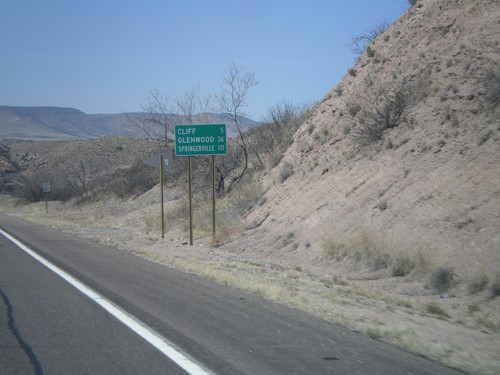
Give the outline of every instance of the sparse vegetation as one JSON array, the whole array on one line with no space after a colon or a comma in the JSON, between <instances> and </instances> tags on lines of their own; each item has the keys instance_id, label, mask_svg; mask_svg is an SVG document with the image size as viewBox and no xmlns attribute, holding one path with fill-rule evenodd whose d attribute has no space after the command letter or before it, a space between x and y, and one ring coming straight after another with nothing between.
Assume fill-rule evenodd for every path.
<instances>
[{"instance_id":1,"label":"sparse vegetation","mask_svg":"<svg viewBox=\"0 0 500 375\"><path fill-rule=\"evenodd\" d=\"M368 46L374 42L377 37L381 34L390 26L386 21L380 23L376 26L369 30L356 35L352 38L350 46L353 53L356 57L360 57L364 53ZM370 50L369 54L374 50Z\"/></svg>"},{"instance_id":2,"label":"sparse vegetation","mask_svg":"<svg viewBox=\"0 0 500 375\"><path fill-rule=\"evenodd\" d=\"M431 274L430 281L430 285L436 292L440 293L444 292L448 290L453 286L455 281L456 275L454 271L454 268L450 267L439 267Z\"/></svg>"},{"instance_id":3,"label":"sparse vegetation","mask_svg":"<svg viewBox=\"0 0 500 375\"><path fill-rule=\"evenodd\" d=\"M491 298L496 298L496 297L500 296L500 274L497 274L490 286L490 290Z\"/></svg>"},{"instance_id":4,"label":"sparse vegetation","mask_svg":"<svg viewBox=\"0 0 500 375\"><path fill-rule=\"evenodd\" d=\"M365 231L361 231L347 240L338 239L332 236L326 236L321 243L322 250L325 257L341 262L345 259L350 259L355 261L358 269L367 266L374 271L383 270L387 270L387 275L394 277L403 277L408 275L414 271L417 271L423 275L427 274L432 264L431 258L421 250L410 252L399 249L393 244L371 233Z\"/></svg>"},{"instance_id":5,"label":"sparse vegetation","mask_svg":"<svg viewBox=\"0 0 500 375\"><path fill-rule=\"evenodd\" d=\"M117 170L115 174L112 175L108 183L109 188L118 198L125 199L131 196L144 193L157 184L158 180L152 170L143 167L142 165L137 164L129 168Z\"/></svg>"},{"instance_id":6,"label":"sparse vegetation","mask_svg":"<svg viewBox=\"0 0 500 375\"><path fill-rule=\"evenodd\" d=\"M492 130L488 130L487 132L482 135L481 136L478 141L478 144L479 146L486 142L489 138L490 139L493 134L493 132Z\"/></svg>"},{"instance_id":7,"label":"sparse vegetation","mask_svg":"<svg viewBox=\"0 0 500 375\"><path fill-rule=\"evenodd\" d=\"M471 313L477 312L480 311L480 307L478 303L473 303L466 306L468 307L468 311Z\"/></svg>"},{"instance_id":8,"label":"sparse vegetation","mask_svg":"<svg viewBox=\"0 0 500 375\"><path fill-rule=\"evenodd\" d=\"M484 77L484 86L486 94L486 97L489 103L494 106L498 106L500 103L500 68L493 69L493 68L487 71Z\"/></svg>"},{"instance_id":9,"label":"sparse vegetation","mask_svg":"<svg viewBox=\"0 0 500 375\"><path fill-rule=\"evenodd\" d=\"M449 317L449 316L443 308L435 303L431 303L427 305L427 307L426 311L431 314L443 317Z\"/></svg>"},{"instance_id":10,"label":"sparse vegetation","mask_svg":"<svg viewBox=\"0 0 500 375\"><path fill-rule=\"evenodd\" d=\"M415 259L407 254L398 254L393 257L392 262L392 277L403 277L408 275L416 268L416 264Z\"/></svg>"},{"instance_id":11,"label":"sparse vegetation","mask_svg":"<svg viewBox=\"0 0 500 375\"><path fill-rule=\"evenodd\" d=\"M321 248L322 246L324 256L329 257L327 258L332 258L338 261L342 260L347 254L347 250L346 246L342 243L337 241L332 237L328 236L322 240Z\"/></svg>"},{"instance_id":12,"label":"sparse vegetation","mask_svg":"<svg viewBox=\"0 0 500 375\"><path fill-rule=\"evenodd\" d=\"M484 290L489 282L489 278L487 273L483 270L479 270L473 275L469 281L468 290L470 294L475 294L480 292Z\"/></svg>"},{"instance_id":13,"label":"sparse vegetation","mask_svg":"<svg viewBox=\"0 0 500 375\"><path fill-rule=\"evenodd\" d=\"M374 57L376 52L375 51L371 46L367 46L366 51L368 57Z\"/></svg>"},{"instance_id":14,"label":"sparse vegetation","mask_svg":"<svg viewBox=\"0 0 500 375\"><path fill-rule=\"evenodd\" d=\"M295 173L293 166L289 163L285 163L282 167L279 177L281 183L285 182L287 179Z\"/></svg>"},{"instance_id":15,"label":"sparse vegetation","mask_svg":"<svg viewBox=\"0 0 500 375\"><path fill-rule=\"evenodd\" d=\"M408 110L413 103L413 90L408 86L402 86L392 91L381 88L369 98L357 117L357 126L353 133L355 142L359 145L363 146L381 139L387 129L391 129L409 121L406 115Z\"/></svg>"},{"instance_id":16,"label":"sparse vegetation","mask_svg":"<svg viewBox=\"0 0 500 375\"><path fill-rule=\"evenodd\" d=\"M352 104L347 106L348 108L348 112L351 117L356 117L357 115L360 111L362 109L360 105L356 103L357 104Z\"/></svg>"},{"instance_id":17,"label":"sparse vegetation","mask_svg":"<svg viewBox=\"0 0 500 375\"><path fill-rule=\"evenodd\" d=\"M366 334L372 339L379 339L383 337L383 333L379 329L371 327L366 330Z\"/></svg>"}]
</instances>

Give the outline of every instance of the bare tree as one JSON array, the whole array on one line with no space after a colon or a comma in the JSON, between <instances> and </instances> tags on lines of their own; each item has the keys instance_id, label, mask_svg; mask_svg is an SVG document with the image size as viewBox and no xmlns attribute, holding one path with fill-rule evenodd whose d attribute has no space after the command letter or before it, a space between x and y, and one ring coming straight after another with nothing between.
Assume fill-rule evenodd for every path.
<instances>
[{"instance_id":1,"label":"bare tree","mask_svg":"<svg viewBox=\"0 0 500 375\"><path fill-rule=\"evenodd\" d=\"M289 146L293 139L293 135L302 122L307 111L306 105L298 106L288 102L282 102L269 107L266 115L264 118L265 125L259 130L263 133L259 138L261 147L267 152L271 154L274 153L282 154Z\"/></svg>"},{"instance_id":2,"label":"bare tree","mask_svg":"<svg viewBox=\"0 0 500 375\"><path fill-rule=\"evenodd\" d=\"M140 130L149 138L156 139L162 143L164 143L166 147L169 147L169 143L174 139L174 133L173 126L175 121L175 117L169 107L169 102L168 97L162 95L158 89L154 89L149 93L146 104L142 105L141 108L145 112L145 116L140 118L130 117L129 120L132 126Z\"/></svg>"},{"instance_id":3,"label":"bare tree","mask_svg":"<svg viewBox=\"0 0 500 375\"><path fill-rule=\"evenodd\" d=\"M226 68L224 77L220 85L220 92L216 97L220 106L221 111L230 117L234 125L237 135L236 141L242 150L244 158L244 164L239 174L233 178L227 190L229 192L244 176L248 169L249 150L245 138L244 130L240 121L240 117L245 115L243 111L247 104L246 99L249 90L258 83L254 73L252 72L245 72L243 68L233 63L229 63Z\"/></svg>"},{"instance_id":4,"label":"bare tree","mask_svg":"<svg viewBox=\"0 0 500 375\"><path fill-rule=\"evenodd\" d=\"M182 120L180 122L187 124L193 124L195 119L195 115L200 111L201 105L201 101L199 95L199 86L195 86L186 91L183 96L176 98L176 102L179 113Z\"/></svg>"},{"instance_id":5,"label":"bare tree","mask_svg":"<svg viewBox=\"0 0 500 375\"><path fill-rule=\"evenodd\" d=\"M370 93L370 97L364 98L365 104L356 116L357 120L357 125L353 134L354 141L359 145L363 146L383 138L384 133L387 129L391 129L405 123L412 123L407 114L409 110L415 103L417 97L414 86L401 84L392 90L382 87L375 91Z\"/></svg>"},{"instance_id":6,"label":"bare tree","mask_svg":"<svg viewBox=\"0 0 500 375\"><path fill-rule=\"evenodd\" d=\"M81 198L83 198L84 194L89 190L93 182L96 180L98 172L97 168L90 162L80 161L80 164L76 166L74 165L60 171L60 175L62 180L67 188L72 192L72 195L76 195Z\"/></svg>"},{"instance_id":7,"label":"bare tree","mask_svg":"<svg viewBox=\"0 0 500 375\"><path fill-rule=\"evenodd\" d=\"M27 201L34 202L38 202L42 197L42 184L46 180L43 175L38 170L30 174L23 174L19 175L13 180L14 184L14 194L25 199Z\"/></svg>"},{"instance_id":8,"label":"bare tree","mask_svg":"<svg viewBox=\"0 0 500 375\"><path fill-rule=\"evenodd\" d=\"M360 57L369 45L374 42L374 40L388 28L389 24L385 21L383 21L373 28L367 31L361 33L353 37L350 45L351 51L358 57Z\"/></svg>"}]
</instances>

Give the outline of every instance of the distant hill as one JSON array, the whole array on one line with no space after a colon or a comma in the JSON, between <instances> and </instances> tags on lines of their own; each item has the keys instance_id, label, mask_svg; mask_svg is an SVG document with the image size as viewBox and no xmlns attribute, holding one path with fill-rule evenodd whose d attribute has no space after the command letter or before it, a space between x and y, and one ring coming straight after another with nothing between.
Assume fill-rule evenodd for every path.
<instances>
[{"instance_id":1,"label":"distant hill","mask_svg":"<svg viewBox=\"0 0 500 375\"><path fill-rule=\"evenodd\" d=\"M87 114L75 108L51 107L26 107L0 106L0 139L39 140L69 140L98 138L104 136L143 136L130 125L132 121L139 122L145 119L148 114L139 112L133 113L105 114ZM209 113L209 114L198 115L215 123L225 123L230 125L229 119L224 115ZM250 128L259 123L243 117L243 126ZM227 134L231 136L231 130Z\"/></svg>"}]
</instances>

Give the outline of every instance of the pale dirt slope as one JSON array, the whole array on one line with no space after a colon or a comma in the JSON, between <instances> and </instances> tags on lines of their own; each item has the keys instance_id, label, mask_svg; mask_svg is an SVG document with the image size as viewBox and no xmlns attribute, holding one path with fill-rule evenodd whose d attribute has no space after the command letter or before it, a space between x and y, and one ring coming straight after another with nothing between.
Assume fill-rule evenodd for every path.
<instances>
[{"instance_id":1,"label":"pale dirt slope","mask_svg":"<svg viewBox=\"0 0 500 375\"><path fill-rule=\"evenodd\" d=\"M296 251L287 250L287 256L308 263L322 256L321 242L328 235L343 239L356 232L374 233L404 250L425 249L442 262L455 267L459 273L483 267L490 273L498 271L500 264L500 126L498 108L486 108L482 78L488 68L499 67L500 35L500 4L495 1L439 1L421 1L381 35L371 47L376 55L370 58L366 52L355 67L357 76L347 74L316 108L314 113L297 132L294 142L276 169L264 180L267 186L266 203L250 214L248 220L255 223L264 221L253 237L268 238L267 244L272 245L276 237L293 234ZM353 130L346 134L356 121L349 108L357 104L363 108L372 105L374 98L370 93L381 87L394 88L403 81L420 86L426 96L407 112L412 122L387 131L383 140L358 149L352 139ZM293 165L294 173L284 183L280 183L280 174L285 164Z\"/></svg>"}]
</instances>

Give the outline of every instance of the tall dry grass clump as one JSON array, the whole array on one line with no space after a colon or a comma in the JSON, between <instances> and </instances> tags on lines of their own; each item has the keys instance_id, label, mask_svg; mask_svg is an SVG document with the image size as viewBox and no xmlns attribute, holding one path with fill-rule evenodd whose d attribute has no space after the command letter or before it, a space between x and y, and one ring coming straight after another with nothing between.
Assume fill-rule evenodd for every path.
<instances>
[{"instance_id":1,"label":"tall dry grass clump","mask_svg":"<svg viewBox=\"0 0 500 375\"><path fill-rule=\"evenodd\" d=\"M403 277L412 274L419 274L424 275L429 273L432 268L434 263L429 254L422 249L408 250L401 248L390 241L369 231L360 230L348 238L341 238L333 236L326 236L323 240L321 244L324 256L337 261L349 260L355 264L354 269L367 269L371 271L376 271L385 270L387 275L393 277Z\"/></svg>"},{"instance_id":2,"label":"tall dry grass clump","mask_svg":"<svg viewBox=\"0 0 500 375\"><path fill-rule=\"evenodd\" d=\"M220 198L216 198L216 232L212 242L217 246L230 242L238 237L243 231L243 219L248 212L254 207L262 197L262 188L257 178L251 178L248 176L228 194ZM206 235L212 232L212 198L196 202L193 213L195 224L200 234Z\"/></svg>"}]
</instances>

